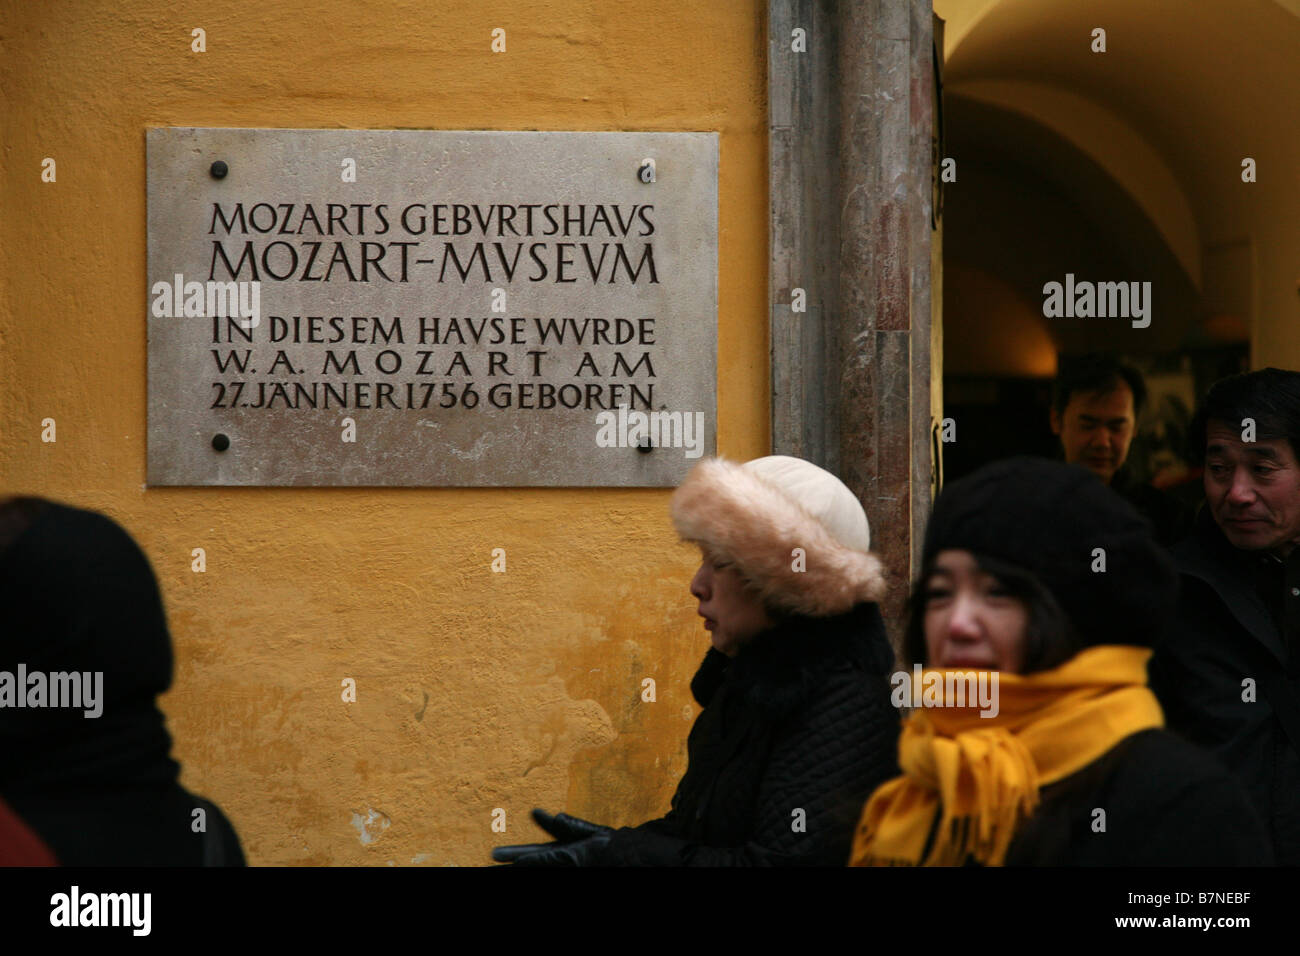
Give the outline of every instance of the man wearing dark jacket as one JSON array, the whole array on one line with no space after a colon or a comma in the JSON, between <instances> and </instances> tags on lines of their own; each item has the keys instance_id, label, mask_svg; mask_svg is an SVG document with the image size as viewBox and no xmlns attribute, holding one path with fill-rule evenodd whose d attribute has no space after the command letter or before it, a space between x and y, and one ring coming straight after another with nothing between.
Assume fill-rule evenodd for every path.
<instances>
[{"instance_id":1,"label":"man wearing dark jacket","mask_svg":"<svg viewBox=\"0 0 1300 956\"><path fill-rule=\"evenodd\" d=\"M1268 826L1278 864L1300 865L1300 548L1300 373L1270 368L1221 380L1212 387L1192 427L1193 439L1204 452L1206 501L1191 537L1173 551L1181 576L1181 597L1174 628L1149 665L1150 683L1164 707L1168 727L1214 753L1244 784Z\"/></svg>"},{"instance_id":2,"label":"man wearing dark jacket","mask_svg":"<svg viewBox=\"0 0 1300 956\"><path fill-rule=\"evenodd\" d=\"M1126 464L1131 443L1146 400L1146 386L1139 371L1102 353L1062 358L1053 389L1050 422L1053 433L1059 437L1065 462L1085 467L1132 504L1151 523L1154 540L1167 547L1181 539L1189 531L1191 511L1178 500L1135 478Z\"/></svg>"}]
</instances>

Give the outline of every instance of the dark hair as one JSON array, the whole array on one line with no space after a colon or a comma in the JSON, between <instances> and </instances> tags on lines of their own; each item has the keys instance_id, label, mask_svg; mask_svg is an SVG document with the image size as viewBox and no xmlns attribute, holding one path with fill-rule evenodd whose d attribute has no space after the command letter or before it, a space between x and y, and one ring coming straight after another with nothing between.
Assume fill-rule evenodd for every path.
<instances>
[{"instance_id":1,"label":"dark hair","mask_svg":"<svg viewBox=\"0 0 1300 956\"><path fill-rule=\"evenodd\" d=\"M1146 403L1147 392L1142 375L1138 370L1105 353L1090 353L1085 355L1071 357L1063 356L1059 359L1058 374L1053 383L1052 396L1052 406L1058 415L1063 415L1071 397L1076 393L1109 392L1122 383L1127 385L1132 393L1135 418L1139 417Z\"/></svg>"},{"instance_id":2,"label":"dark hair","mask_svg":"<svg viewBox=\"0 0 1300 956\"><path fill-rule=\"evenodd\" d=\"M1054 668L1074 656L1081 646L1065 611L1039 579L1023 568L977 554L974 558L980 570L996 578L1007 591L1027 605L1028 613L1024 667L1022 673L1031 673ZM907 625L904 638L903 655L908 668L916 663L928 664L924 629L925 597L928 581L934 570L932 561L915 582L907 603Z\"/></svg>"},{"instance_id":3,"label":"dark hair","mask_svg":"<svg viewBox=\"0 0 1300 956\"><path fill-rule=\"evenodd\" d=\"M1254 418L1256 439L1286 439L1294 455L1300 460L1300 372L1270 368L1230 376L1213 383L1188 429L1189 461L1203 462L1206 454L1207 428L1210 421L1224 422L1234 429L1240 429L1244 418Z\"/></svg>"},{"instance_id":4,"label":"dark hair","mask_svg":"<svg viewBox=\"0 0 1300 956\"><path fill-rule=\"evenodd\" d=\"M44 499L28 496L13 496L0 499L0 555L14 543L50 504Z\"/></svg>"}]
</instances>

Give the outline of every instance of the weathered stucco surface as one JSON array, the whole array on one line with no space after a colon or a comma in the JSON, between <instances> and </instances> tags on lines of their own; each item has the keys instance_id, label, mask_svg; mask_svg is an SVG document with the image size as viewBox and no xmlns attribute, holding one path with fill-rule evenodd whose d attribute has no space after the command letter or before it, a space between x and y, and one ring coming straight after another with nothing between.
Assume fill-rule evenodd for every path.
<instances>
[{"instance_id":1,"label":"weathered stucco surface","mask_svg":"<svg viewBox=\"0 0 1300 956\"><path fill-rule=\"evenodd\" d=\"M686 685L708 642L686 589L698 555L674 539L664 490L145 488L145 133L149 125L478 129L719 130L719 452L742 460L768 452L766 90L763 2L585 2L313 3L309 15L245 0L220 5L178 2L4 4L0 24L0 86L5 122L0 183L0 492L36 493L109 513L133 533L155 563L178 655L174 688L163 700L187 785L217 800L234 819L252 864L486 864L491 845L537 838L526 812L535 804L628 825L664 811L685 761L685 736L696 710ZM489 52L492 28L507 30L507 53ZM506 549L507 573L491 573L492 548ZM190 52L192 28L206 30L207 53ZM507 834L491 832L492 809L506 809ZM40 182L43 158L57 160L57 182ZM57 442L41 442L42 419L56 419ZM206 549L207 572L191 571L192 548ZM357 702L341 701L341 680L355 678ZM655 678L657 701L641 701L643 678Z\"/></svg>"}]
</instances>

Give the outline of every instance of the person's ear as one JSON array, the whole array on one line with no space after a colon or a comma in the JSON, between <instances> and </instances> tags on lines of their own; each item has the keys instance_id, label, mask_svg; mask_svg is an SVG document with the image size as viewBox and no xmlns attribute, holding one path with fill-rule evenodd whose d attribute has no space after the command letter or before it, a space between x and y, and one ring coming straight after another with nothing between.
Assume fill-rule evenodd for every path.
<instances>
[{"instance_id":1,"label":"person's ear","mask_svg":"<svg viewBox=\"0 0 1300 956\"><path fill-rule=\"evenodd\" d=\"M1053 407L1050 411L1049 418L1051 428L1054 435L1060 436L1062 431L1062 419L1057 409Z\"/></svg>"}]
</instances>

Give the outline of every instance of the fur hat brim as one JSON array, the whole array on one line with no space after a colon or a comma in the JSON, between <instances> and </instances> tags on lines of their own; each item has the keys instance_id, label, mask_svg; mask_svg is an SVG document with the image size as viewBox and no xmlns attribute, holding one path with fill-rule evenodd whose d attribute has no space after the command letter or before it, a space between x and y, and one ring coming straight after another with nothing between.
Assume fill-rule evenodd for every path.
<instances>
[{"instance_id":1,"label":"fur hat brim","mask_svg":"<svg viewBox=\"0 0 1300 956\"><path fill-rule=\"evenodd\" d=\"M681 539L699 544L708 560L734 563L769 608L788 613L825 617L843 614L861 602L878 602L885 594L884 568L876 555L842 545L817 519L784 492L738 465L720 458L699 462L671 498L671 515ZM804 570L796 570L795 548L802 549Z\"/></svg>"}]
</instances>

